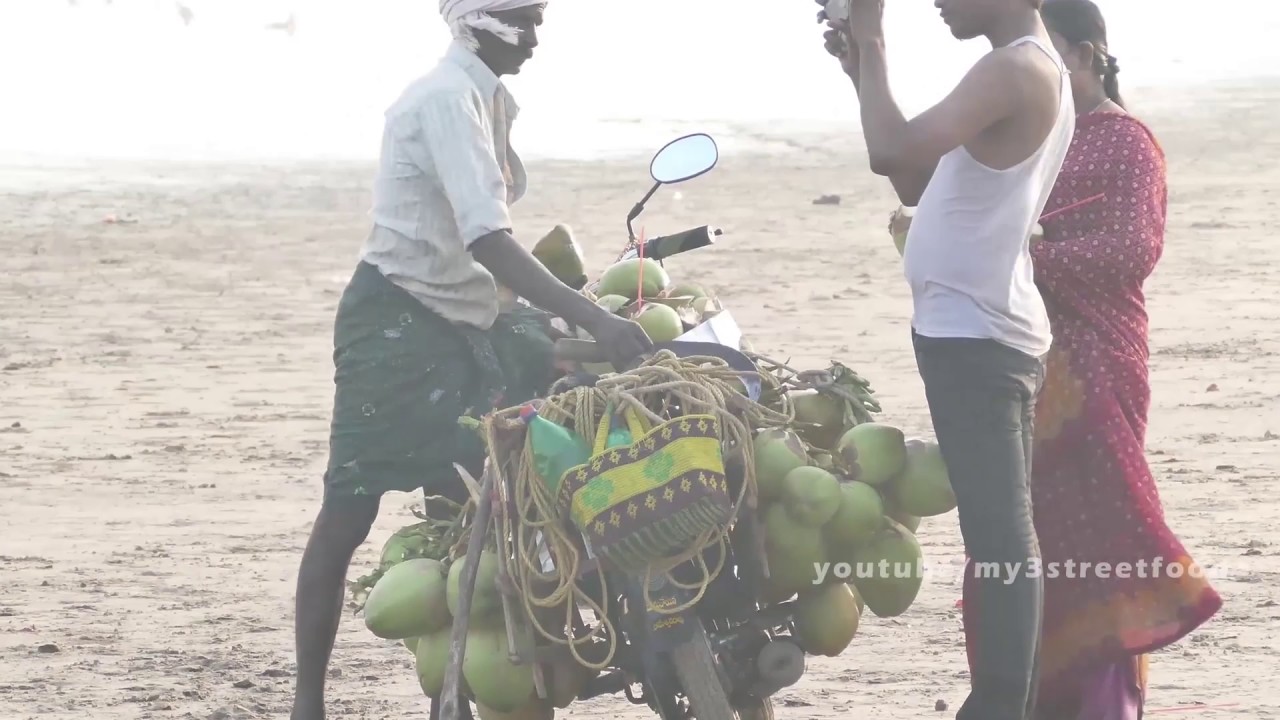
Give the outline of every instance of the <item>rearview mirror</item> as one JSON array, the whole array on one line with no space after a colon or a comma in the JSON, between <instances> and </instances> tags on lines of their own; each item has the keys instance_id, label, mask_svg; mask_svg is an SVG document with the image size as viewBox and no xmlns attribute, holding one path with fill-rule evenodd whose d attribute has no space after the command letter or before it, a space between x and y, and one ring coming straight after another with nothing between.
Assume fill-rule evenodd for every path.
<instances>
[{"instance_id":1,"label":"rearview mirror","mask_svg":"<svg viewBox=\"0 0 1280 720\"><path fill-rule=\"evenodd\" d=\"M658 184L677 184L697 177L712 169L718 161L718 148L712 137L703 133L697 133L679 138L667 144L653 158L650 169L651 176Z\"/></svg>"}]
</instances>

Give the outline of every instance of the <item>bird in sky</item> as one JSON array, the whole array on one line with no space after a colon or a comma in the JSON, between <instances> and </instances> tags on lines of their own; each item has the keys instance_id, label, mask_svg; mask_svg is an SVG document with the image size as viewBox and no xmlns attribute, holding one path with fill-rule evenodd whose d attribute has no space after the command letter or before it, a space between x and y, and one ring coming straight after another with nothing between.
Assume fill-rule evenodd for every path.
<instances>
[{"instance_id":1,"label":"bird in sky","mask_svg":"<svg viewBox=\"0 0 1280 720\"><path fill-rule=\"evenodd\" d=\"M288 19L282 22L271 23L265 26L267 30L278 31L284 31L288 36L293 36L297 30L295 15L291 12Z\"/></svg>"}]
</instances>

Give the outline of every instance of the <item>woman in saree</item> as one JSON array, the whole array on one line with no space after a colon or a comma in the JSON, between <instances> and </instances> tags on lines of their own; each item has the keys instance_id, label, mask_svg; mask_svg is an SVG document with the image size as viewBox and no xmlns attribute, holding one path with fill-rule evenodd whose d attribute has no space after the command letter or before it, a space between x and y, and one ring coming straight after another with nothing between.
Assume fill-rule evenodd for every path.
<instances>
[{"instance_id":1,"label":"woman in saree","mask_svg":"<svg viewBox=\"0 0 1280 720\"><path fill-rule=\"evenodd\" d=\"M1041 13L1056 46L1069 67L1078 117L1074 139L1045 211L1042 240L1032 247L1037 282L1049 312L1054 339L1036 412L1031 490L1045 578L1045 599L1036 720L1138 720L1146 696L1147 654L1176 642L1211 618L1221 606L1220 598L1165 521L1156 483L1143 453L1150 400L1148 332L1143 286L1162 254L1167 206L1166 167L1162 151L1150 130L1126 111L1117 86L1118 63L1108 50L1104 17L1091 0L1047 0ZM981 602L966 581L965 609Z\"/></svg>"}]
</instances>

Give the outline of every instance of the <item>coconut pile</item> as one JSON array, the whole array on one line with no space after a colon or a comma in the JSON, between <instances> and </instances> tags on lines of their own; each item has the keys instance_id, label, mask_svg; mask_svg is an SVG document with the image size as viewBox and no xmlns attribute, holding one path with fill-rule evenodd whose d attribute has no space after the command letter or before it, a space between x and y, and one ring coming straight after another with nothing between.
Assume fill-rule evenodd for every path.
<instances>
[{"instance_id":1,"label":"coconut pile","mask_svg":"<svg viewBox=\"0 0 1280 720\"><path fill-rule=\"evenodd\" d=\"M597 304L612 313L636 321L654 343L670 342L716 316L723 308L717 299L698 284L675 284L662 264L648 258L634 258L615 263L606 270L599 280L587 286L582 292L595 300ZM584 369L597 370L608 366L585 366ZM579 336L587 340L591 337L580 330Z\"/></svg>"},{"instance_id":2,"label":"coconut pile","mask_svg":"<svg viewBox=\"0 0 1280 720\"><path fill-rule=\"evenodd\" d=\"M864 609L881 618L898 616L910 609L922 585L922 554L915 535L923 519L953 511L956 502L938 446L930 439L907 439L901 429L875 418L881 411L869 381L838 361L823 370L801 371L744 349L764 380L757 404L778 420L751 429L748 458L755 494L741 511L757 513L764 534L760 606L791 603L791 636L809 655L838 656L853 643ZM402 642L414 655L421 688L429 697L440 694L448 654L471 506L457 506L440 498L427 498L438 510L418 513L420 521L396 533L385 545L377 570L352 585L368 629L377 637ZM490 538L480 560L461 680L484 720L513 718L549 720L556 708L567 708L598 672L570 653L538 652L537 663L513 664L509 647L524 648L534 658L535 633L520 631L510 638L503 616L503 588L511 589L500 554L509 545ZM610 311L636 320L655 343L674 340L723 310L716 298L696 284L676 284L660 264L646 257L617 262L581 291ZM602 375L615 371L608 365L582 365L584 370Z\"/></svg>"},{"instance_id":3,"label":"coconut pile","mask_svg":"<svg viewBox=\"0 0 1280 720\"><path fill-rule=\"evenodd\" d=\"M901 430L885 423L869 422L852 426L831 446L815 446L803 440L802 429L829 435L829 425L799 425L799 429L768 429L755 436L755 461L769 575L759 599L764 606L794 599L795 638L809 655L839 656L853 641L864 609L881 618L900 616L911 607L922 585L922 553L915 536L922 518L944 514L955 508L955 500L936 442L905 438Z\"/></svg>"},{"instance_id":4,"label":"coconut pile","mask_svg":"<svg viewBox=\"0 0 1280 720\"><path fill-rule=\"evenodd\" d=\"M378 569L350 585L367 629L379 638L401 642L415 657L416 673L424 695L437 698L442 690L449 655L451 628L458 604L461 576L466 565L465 548L467 537L464 522L468 508L434 496L426 501L429 508L437 505L435 515L457 513L453 520L433 520L415 510L422 522L398 530L383 546ZM578 664L567 653L549 653L540 658L547 699L537 698L532 664L517 665L510 661L507 632L502 611L498 557L492 545L481 552L472 599L462 674L464 689L474 700L481 720L550 720L556 708L567 708L596 673ZM524 656L532 657L535 635L526 625L526 631L514 640Z\"/></svg>"}]
</instances>

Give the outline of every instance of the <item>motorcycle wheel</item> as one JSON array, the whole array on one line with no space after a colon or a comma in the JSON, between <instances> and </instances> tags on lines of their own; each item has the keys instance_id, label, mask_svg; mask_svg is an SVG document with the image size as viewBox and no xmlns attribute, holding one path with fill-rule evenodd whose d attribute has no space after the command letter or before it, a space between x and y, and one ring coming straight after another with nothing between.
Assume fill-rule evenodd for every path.
<instances>
[{"instance_id":1,"label":"motorcycle wheel","mask_svg":"<svg viewBox=\"0 0 1280 720\"><path fill-rule=\"evenodd\" d=\"M739 720L774 720L774 712L772 702L770 698L766 698L756 701L751 707L740 707L738 710L738 716Z\"/></svg>"},{"instance_id":2,"label":"motorcycle wheel","mask_svg":"<svg viewBox=\"0 0 1280 720\"><path fill-rule=\"evenodd\" d=\"M698 720L738 720L725 690L718 663L711 649L709 639L701 622L695 618L692 638L673 649L670 654L677 676L690 705L691 714ZM769 720L763 717L750 718L744 715L743 720Z\"/></svg>"}]
</instances>

